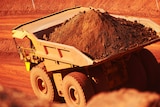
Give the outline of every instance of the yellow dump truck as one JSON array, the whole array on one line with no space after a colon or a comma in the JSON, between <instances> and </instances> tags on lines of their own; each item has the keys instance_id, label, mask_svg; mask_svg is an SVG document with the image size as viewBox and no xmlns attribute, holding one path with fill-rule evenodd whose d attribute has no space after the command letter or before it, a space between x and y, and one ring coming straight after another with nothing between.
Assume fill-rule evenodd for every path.
<instances>
[{"instance_id":1,"label":"yellow dump truck","mask_svg":"<svg viewBox=\"0 0 160 107\"><path fill-rule=\"evenodd\" d=\"M12 30L15 43L21 59L25 62L26 67L27 71L30 71L30 79L32 87L36 96L46 99L50 101L57 101L62 98L64 98L67 104L74 107L84 107L87 101L94 95L100 92L105 91L110 91L124 86L131 88L138 88L144 90L146 89L143 87L148 87L148 84L154 84L150 78L148 82L149 76L146 76L147 68L150 63L157 63L155 59L151 62L147 62L147 59L142 57L148 54L147 58L154 56L147 50L143 48L148 45L156 42L160 40L159 37L130 49L124 52L102 59L93 59L79 50L75 47L63 44L47 41L43 39L41 35L52 32L49 28L53 28L68 20L81 12L88 11L94 8L82 7L77 7L75 8L67 9L60 12L49 15L32 21L18 26ZM130 21L136 21L142 24L155 30L160 37L160 26L152 21L148 19L131 17L127 17L118 15L111 15L118 18L123 18ZM134 82L132 87L130 82L127 86L127 83L128 80ZM133 74L138 72L138 76ZM101 8L99 11L104 12ZM24 44L29 41L28 45ZM35 35L39 33L40 35ZM130 80L131 76L133 78ZM23 43L21 42L23 39Z\"/></svg>"}]
</instances>

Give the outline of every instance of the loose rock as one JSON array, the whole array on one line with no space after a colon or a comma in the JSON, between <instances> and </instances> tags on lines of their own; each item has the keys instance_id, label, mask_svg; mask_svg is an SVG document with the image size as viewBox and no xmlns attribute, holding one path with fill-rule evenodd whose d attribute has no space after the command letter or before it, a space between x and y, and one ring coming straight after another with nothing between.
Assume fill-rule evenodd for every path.
<instances>
[{"instance_id":1,"label":"loose rock","mask_svg":"<svg viewBox=\"0 0 160 107\"><path fill-rule=\"evenodd\" d=\"M94 59L100 59L104 58L109 57L112 55L114 55L127 50L128 48L132 48L139 45L158 37L156 34L157 33L150 28L147 28L140 24L135 21L136 22L131 22L124 19L121 19L110 16L107 12L103 13L94 10L90 10L90 11L82 13L80 13L71 19L67 21L57 28L51 33L49 37L49 41L65 44L70 45L75 47L84 53L85 53Z\"/></svg>"}]
</instances>

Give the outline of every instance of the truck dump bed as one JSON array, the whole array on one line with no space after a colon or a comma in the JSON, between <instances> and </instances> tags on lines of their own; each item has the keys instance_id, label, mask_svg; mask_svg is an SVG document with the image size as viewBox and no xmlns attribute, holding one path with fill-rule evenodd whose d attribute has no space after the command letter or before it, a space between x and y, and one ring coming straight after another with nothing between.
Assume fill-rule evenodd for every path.
<instances>
[{"instance_id":1,"label":"truck dump bed","mask_svg":"<svg viewBox=\"0 0 160 107\"><path fill-rule=\"evenodd\" d=\"M44 40L42 40L42 37L39 37L35 35L38 32L42 31L46 29L53 28L60 25L68 20L69 20L76 15L82 12L91 10L93 8L77 7L75 8L69 9L43 17L39 19L23 24L13 29L13 38L17 38L22 39L25 37L28 37L32 42L34 46L35 50L35 55L40 57L54 61L59 61L63 63L66 63L66 68L70 66L70 65L79 66L85 66L92 65L95 63L100 63L104 61L111 60L115 58L119 57L123 55L134 51L147 45L151 44L160 40L160 26L152 21L148 19L142 18L131 17L127 16L128 17L117 15L112 15L113 17L126 19L126 20L134 22L135 21L147 27L149 27L156 31L158 37L149 41L145 42L142 44L135 46L131 48L127 48L126 51L124 51L106 58L100 59L92 59L92 58L85 54L75 47L59 43L52 42ZM101 8L99 11L104 12Z\"/></svg>"}]
</instances>

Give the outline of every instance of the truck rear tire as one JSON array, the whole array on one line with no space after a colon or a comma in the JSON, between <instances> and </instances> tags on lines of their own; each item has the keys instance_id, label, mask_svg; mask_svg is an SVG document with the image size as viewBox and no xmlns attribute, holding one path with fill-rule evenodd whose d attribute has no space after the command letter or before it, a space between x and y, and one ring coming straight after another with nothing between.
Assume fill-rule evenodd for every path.
<instances>
[{"instance_id":1,"label":"truck rear tire","mask_svg":"<svg viewBox=\"0 0 160 107\"><path fill-rule=\"evenodd\" d=\"M87 77L87 76L82 73L77 72L73 72L69 74L64 77L63 82L63 90L64 98L68 106L69 105L71 107L85 107L88 100L92 97L94 93L93 88L91 84L91 83Z\"/></svg>"},{"instance_id":2,"label":"truck rear tire","mask_svg":"<svg viewBox=\"0 0 160 107\"><path fill-rule=\"evenodd\" d=\"M33 90L35 94L38 98L44 99L49 101L53 101L54 99L54 91L51 79L49 77L46 72L42 69L37 67L34 67L31 71L30 75L30 79Z\"/></svg>"},{"instance_id":3,"label":"truck rear tire","mask_svg":"<svg viewBox=\"0 0 160 107\"><path fill-rule=\"evenodd\" d=\"M160 82L159 84L160 78L159 80L160 72L160 68L159 64L156 59L154 55L147 49L144 49L140 51L139 54L139 59L141 59L141 61L145 69L147 75L148 87L149 91L154 91L159 93L160 91Z\"/></svg>"}]
</instances>

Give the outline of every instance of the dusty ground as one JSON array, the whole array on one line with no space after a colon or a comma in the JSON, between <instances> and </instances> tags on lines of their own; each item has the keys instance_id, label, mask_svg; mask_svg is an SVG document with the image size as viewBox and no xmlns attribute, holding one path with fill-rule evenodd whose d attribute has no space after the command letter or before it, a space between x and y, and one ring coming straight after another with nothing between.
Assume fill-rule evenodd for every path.
<instances>
[{"instance_id":1,"label":"dusty ground","mask_svg":"<svg viewBox=\"0 0 160 107\"><path fill-rule=\"evenodd\" d=\"M101 93L98 95L92 98L93 99L89 101L87 107L97 107L101 105L101 107L160 107L159 98L159 96L158 95L154 93L144 92L140 92L136 90L132 89L120 89L122 90L114 91L111 93ZM106 97L107 96L109 97Z\"/></svg>"},{"instance_id":2,"label":"dusty ground","mask_svg":"<svg viewBox=\"0 0 160 107\"><path fill-rule=\"evenodd\" d=\"M39 16L39 15L37 16L6 16L0 17L0 41L1 45L0 50L0 79L0 84L4 85L5 86L10 88L14 88L25 92L30 95L34 95L31 89L29 77L29 73L27 72L26 72L24 64L19 60L19 56L16 51L16 49L14 45L14 43L11 36L12 33L11 32L12 28L16 26L21 23L23 23L32 19Z\"/></svg>"},{"instance_id":3,"label":"dusty ground","mask_svg":"<svg viewBox=\"0 0 160 107\"><path fill-rule=\"evenodd\" d=\"M53 4L49 6L47 6L46 1L44 2L35 0L36 6L36 10L32 13L33 8L31 3L24 0L23 5L21 2L21 0L16 1L17 2L19 2L17 4L22 4L22 5L17 6L15 2L15 1L5 0L5 2L0 3L0 14L1 12L0 21L0 82L3 86L20 90L31 96L34 96L33 91L32 91L29 79L29 74L25 69L23 62L20 61L15 49L14 44L12 40L11 33L11 29L17 25L44 15L51 12L60 10L65 8L66 7L72 7L76 5L89 6L100 7L106 9L104 10L109 10L110 13L122 14L127 15L131 15L145 17L152 19L158 23L159 25L160 23L160 11L156 5L155 1L148 0L140 1L136 2L136 0L131 1L116 0L111 3L110 4L110 0L101 0L97 2L96 2L92 0L88 2L85 1L87 0L82 0L81 2L77 1L71 2L67 4L66 6L67 2L63 0L59 1L60 5L56 5L58 4L58 2L54 3L49 2L48 4ZM158 61L159 63L160 61L160 42L151 45L146 47L147 48L154 54ZM32 15L14 15L15 13L20 14L30 14L31 11ZM44 7L48 7L44 9L43 11L43 7ZM158 3L159 3L160 6L160 0ZM40 4L42 5L38 5L38 3ZM13 4L15 5L10 5ZM48 10L50 11L45 11Z\"/></svg>"}]
</instances>

